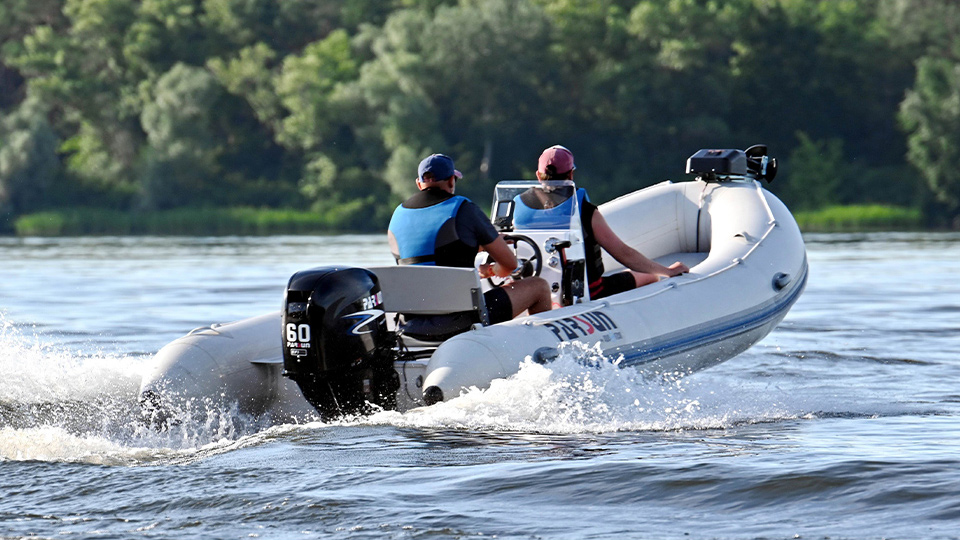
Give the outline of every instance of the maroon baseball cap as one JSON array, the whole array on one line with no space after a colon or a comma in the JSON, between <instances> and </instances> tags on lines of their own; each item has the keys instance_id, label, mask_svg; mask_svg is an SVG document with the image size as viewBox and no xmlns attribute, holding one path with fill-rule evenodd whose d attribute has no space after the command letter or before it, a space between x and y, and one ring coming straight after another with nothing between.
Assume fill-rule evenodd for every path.
<instances>
[{"instance_id":1,"label":"maroon baseball cap","mask_svg":"<svg viewBox=\"0 0 960 540\"><path fill-rule=\"evenodd\" d=\"M555 145L543 151L539 159L538 166L538 171L545 174L556 175L562 175L576 169L572 152L563 146Z\"/></svg>"}]
</instances>

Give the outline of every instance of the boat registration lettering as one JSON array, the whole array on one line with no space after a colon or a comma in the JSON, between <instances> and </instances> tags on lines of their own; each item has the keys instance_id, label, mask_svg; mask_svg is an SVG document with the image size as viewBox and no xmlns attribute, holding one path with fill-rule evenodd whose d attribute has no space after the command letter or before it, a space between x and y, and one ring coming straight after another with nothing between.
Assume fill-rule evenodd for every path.
<instances>
[{"instance_id":1,"label":"boat registration lettering","mask_svg":"<svg viewBox=\"0 0 960 540\"><path fill-rule=\"evenodd\" d=\"M609 341L622 338L619 328L613 319L607 314L601 311L593 311L544 323L543 325L552 331L560 341L574 340L585 337L597 337L604 341Z\"/></svg>"}]
</instances>

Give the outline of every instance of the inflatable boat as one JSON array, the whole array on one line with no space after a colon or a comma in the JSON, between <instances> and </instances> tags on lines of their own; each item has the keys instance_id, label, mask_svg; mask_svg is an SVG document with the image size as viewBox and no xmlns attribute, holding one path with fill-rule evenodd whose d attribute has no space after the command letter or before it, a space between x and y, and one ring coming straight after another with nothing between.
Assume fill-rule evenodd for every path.
<instances>
[{"instance_id":1,"label":"inflatable boat","mask_svg":"<svg viewBox=\"0 0 960 540\"><path fill-rule=\"evenodd\" d=\"M598 206L609 225L624 242L660 263L684 262L691 272L605 298L591 299L586 282L584 244L576 196L547 218L519 224L513 219L520 195L531 190L574 190L573 182L504 181L496 186L491 218L517 252L527 274L545 278L553 291L554 310L491 325L487 321L482 291L502 283L479 279L475 269L417 266L359 268L332 265L298 272L289 279L281 312L198 329L160 349L142 382L139 399L145 415L156 423L187 409L234 406L243 413L297 418L319 413L323 418L384 408L404 410L454 398L467 389L488 387L492 380L512 376L525 361L550 363L564 342L577 341L600 348L607 359L647 374L688 374L731 359L764 337L781 321L804 290L807 278L807 260L801 233L787 208L760 184L776 175L776 162L761 145L742 150L700 150L687 161L687 171L696 178L686 182L663 182ZM436 340L406 331L405 319L454 315L468 318L466 331ZM607 273L622 272L623 266L603 252Z\"/></svg>"}]
</instances>

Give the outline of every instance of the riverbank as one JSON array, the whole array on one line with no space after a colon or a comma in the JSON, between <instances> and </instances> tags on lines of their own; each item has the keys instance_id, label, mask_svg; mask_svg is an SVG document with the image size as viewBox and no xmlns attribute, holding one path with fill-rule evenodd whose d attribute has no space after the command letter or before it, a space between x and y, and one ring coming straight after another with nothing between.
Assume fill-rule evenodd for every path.
<instances>
[{"instance_id":1,"label":"riverbank","mask_svg":"<svg viewBox=\"0 0 960 540\"><path fill-rule=\"evenodd\" d=\"M920 209L880 205L851 205L847 206L832 206L813 211L794 212L794 216L802 232L851 232L874 231L913 231L923 229L923 217Z\"/></svg>"},{"instance_id":2,"label":"riverbank","mask_svg":"<svg viewBox=\"0 0 960 540\"><path fill-rule=\"evenodd\" d=\"M186 209L136 213L87 208L43 212L21 216L12 224L16 236L179 235L198 236L295 234L329 234L347 232L382 232L386 226L373 219L358 229L346 231L341 227L342 217L331 213L322 214L308 211L243 208ZM835 206L813 211L794 213L802 232L843 232L922 229L923 218L919 209L876 205L857 205L853 206Z\"/></svg>"},{"instance_id":3,"label":"riverbank","mask_svg":"<svg viewBox=\"0 0 960 540\"><path fill-rule=\"evenodd\" d=\"M49 211L25 215L15 219L13 226L16 236L87 236L108 235L112 236L159 235L211 236L230 235L308 234L350 232L371 232L375 231L344 231L340 225L343 217L332 213L322 214L314 212L282 209L241 208L180 209L150 212L125 212L113 210L87 208Z\"/></svg>"}]
</instances>

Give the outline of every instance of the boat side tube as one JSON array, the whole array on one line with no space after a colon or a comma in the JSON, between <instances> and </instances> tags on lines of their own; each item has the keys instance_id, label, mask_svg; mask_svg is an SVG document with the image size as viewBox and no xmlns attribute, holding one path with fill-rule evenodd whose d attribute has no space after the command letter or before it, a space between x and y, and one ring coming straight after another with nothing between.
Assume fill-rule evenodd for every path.
<instances>
[{"instance_id":1,"label":"boat side tube","mask_svg":"<svg viewBox=\"0 0 960 540\"><path fill-rule=\"evenodd\" d=\"M280 418L293 418L314 414L296 384L282 376L282 352L280 338L281 318L278 311L235 322L199 328L163 347L154 357L150 369L142 379L138 398L146 421L159 426L187 415L205 415L209 411L236 406L241 413L258 416L270 413Z\"/></svg>"}]
</instances>

